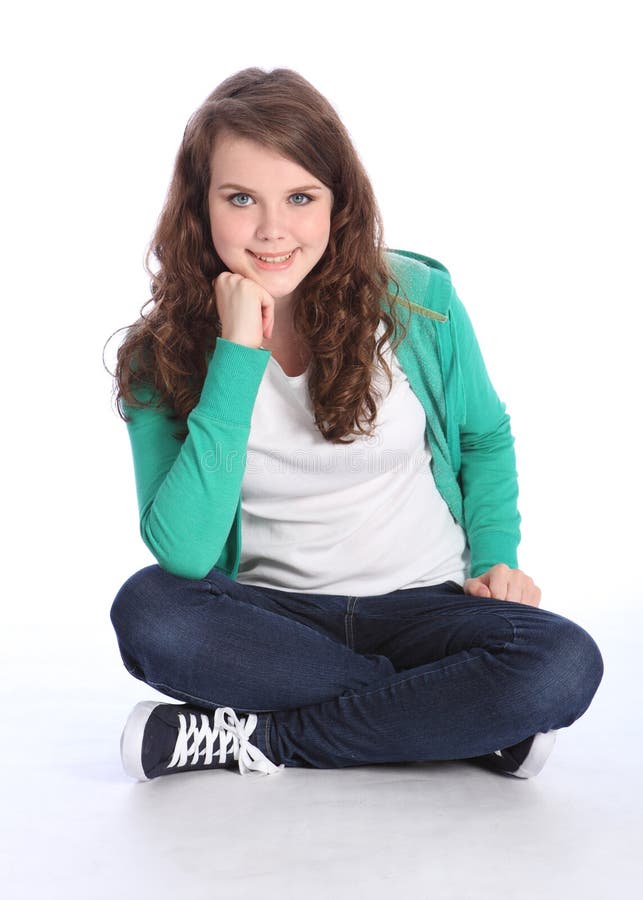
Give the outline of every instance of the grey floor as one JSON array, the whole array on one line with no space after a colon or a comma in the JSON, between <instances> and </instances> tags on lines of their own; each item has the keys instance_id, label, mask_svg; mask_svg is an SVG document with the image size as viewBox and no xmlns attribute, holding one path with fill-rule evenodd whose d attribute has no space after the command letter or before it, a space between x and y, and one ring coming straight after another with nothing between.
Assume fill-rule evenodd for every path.
<instances>
[{"instance_id":1,"label":"grey floor","mask_svg":"<svg viewBox=\"0 0 643 900\"><path fill-rule=\"evenodd\" d=\"M607 674L589 712L571 728L559 733L556 748L542 774L524 782L494 775L462 763L387 765L331 771L292 769L257 780L229 772L189 773L140 784L129 780L120 769L119 738L124 720L134 702L160 695L126 674L104 621L89 611L66 642L50 642L51 623L3 633L2 709L4 724L2 754L2 897L104 900L139 898L400 898L505 898L582 897L588 900L643 897L643 748L638 645L643 620L597 610L582 618L603 649Z\"/></svg>"}]
</instances>

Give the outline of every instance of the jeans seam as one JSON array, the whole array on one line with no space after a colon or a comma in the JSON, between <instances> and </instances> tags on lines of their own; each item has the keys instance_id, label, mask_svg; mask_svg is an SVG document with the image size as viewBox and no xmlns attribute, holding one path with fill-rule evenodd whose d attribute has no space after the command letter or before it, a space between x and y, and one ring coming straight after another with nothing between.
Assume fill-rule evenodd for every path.
<instances>
[{"instance_id":1,"label":"jeans seam","mask_svg":"<svg viewBox=\"0 0 643 900\"><path fill-rule=\"evenodd\" d=\"M166 694L174 699L179 699L183 702L193 703L207 708L233 708L244 715L253 713L258 714L264 714L273 712L274 707L266 708L254 708L247 710L237 705L210 700L206 700L191 694L186 691L178 690L171 686L145 679L143 679L146 684L162 693ZM178 698L174 694L182 694L185 699Z\"/></svg>"},{"instance_id":2,"label":"jeans seam","mask_svg":"<svg viewBox=\"0 0 643 900\"><path fill-rule=\"evenodd\" d=\"M356 597L349 597L347 603L347 612L345 616L345 638L346 644L350 649L354 649L354 627L353 629L355 609L359 598Z\"/></svg>"},{"instance_id":3,"label":"jeans seam","mask_svg":"<svg viewBox=\"0 0 643 900\"><path fill-rule=\"evenodd\" d=\"M407 683L420 678L424 679L435 674L441 674L451 668L478 661L478 657L471 657L471 658L453 663L430 672L420 673L415 674L393 684L388 684L378 687L371 691L354 691L349 694L344 693L335 698L339 701L345 701L352 700L356 697L362 698L385 691L389 690L393 687L397 688ZM507 641L502 645L501 650L504 650L512 641Z\"/></svg>"},{"instance_id":4,"label":"jeans seam","mask_svg":"<svg viewBox=\"0 0 643 900\"><path fill-rule=\"evenodd\" d=\"M270 738L270 726L271 716L267 714L266 721L264 731L264 737L266 749L268 753L268 756L274 763L276 759L271 743Z\"/></svg>"}]
</instances>

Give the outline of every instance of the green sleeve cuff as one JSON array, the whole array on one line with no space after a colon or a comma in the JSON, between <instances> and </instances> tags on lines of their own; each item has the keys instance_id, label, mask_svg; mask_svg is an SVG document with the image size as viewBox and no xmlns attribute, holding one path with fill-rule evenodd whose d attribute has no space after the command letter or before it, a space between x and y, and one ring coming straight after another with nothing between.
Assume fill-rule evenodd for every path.
<instances>
[{"instance_id":1,"label":"green sleeve cuff","mask_svg":"<svg viewBox=\"0 0 643 900\"><path fill-rule=\"evenodd\" d=\"M490 530L471 537L471 555L470 576L475 578L487 571L495 565L503 563L512 568L518 568L517 553L517 547L515 535L503 532Z\"/></svg>"},{"instance_id":2,"label":"green sleeve cuff","mask_svg":"<svg viewBox=\"0 0 643 900\"><path fill-rule=\"evenodd\" d=\"M207 417L249 426L257 394L272 351L252 348L218 337L209 365L199 401L190 414L198 413Z\"/></svg>"}]
</instances>

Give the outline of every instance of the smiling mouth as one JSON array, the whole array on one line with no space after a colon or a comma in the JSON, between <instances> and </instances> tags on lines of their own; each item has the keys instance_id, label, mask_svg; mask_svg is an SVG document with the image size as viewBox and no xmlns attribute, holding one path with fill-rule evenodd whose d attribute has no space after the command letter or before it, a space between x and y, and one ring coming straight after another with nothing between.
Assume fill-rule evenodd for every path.
<instances>
[{"instance_id":1,"label":"smiling mouth","mask_svg":"<svg viewBox=\"0 0 643 900\"><path fill-rule=\"evenodd\" d=\"M294 250L286 254L277 256L266 256L253 253L255 257L265 262L270 263L279 263L287 261L291 257L294 252Z\"/></svg>"}]
</instances>

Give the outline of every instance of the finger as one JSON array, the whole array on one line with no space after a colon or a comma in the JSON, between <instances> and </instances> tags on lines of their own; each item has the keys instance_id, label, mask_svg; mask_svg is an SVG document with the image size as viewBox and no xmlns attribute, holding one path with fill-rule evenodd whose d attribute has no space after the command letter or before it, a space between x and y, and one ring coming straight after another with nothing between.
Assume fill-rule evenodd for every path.
<instances>
[{"instance_id":1,"label":"finger","mask_svg":"<svg viewBox=\"0 0 643 900\"><path fill-rule=\"evenodd\" d=\"M527 605L537 607L540 605L541 597L541 591L536 585L532 585L528 590L524 591L522 602Z\"/></svg>"},{"instance_id":2,"label":"finger","mask_svg":"<svg viewBox=\"0 0 643 900\"><path fill-rule=\"evenodd\" d=\"M532 578L519 570L517 570L511 575L515 576L510 580L508 599L527 605L538 605L539 599L539 591Z\"/></svg>"},{"instance_id":3,"label":"finger","mask_svg":"<svg viewBox=\"0 0 643 900\"><path fill-rule=\"evenodd\" d=\"M510 602L525 603L528 585L529 579L519 570L511 570L507 580L506 595L505 599Z\"/></svg>"},{"instance_id":4,"label":"finger","mask_svg":"<svg viewBox=\"0 0 643 900\"><path fill-rule=\"evenodd\" d=\"M510 602L519 603L526 603L525 594L519 582L514 584L510 580L507 585L505 600Z\"/></svg>"},{"instance_id":5,"label":"finger","mask_svg":"<svg viewBox=\"0 0 643 900\"><path fill-rule=\"evenodd\" d=\"M490 598L491 594L488 587L482 582L477 579L469 579L464 582L463 588L464 592L472 596L485 597Z\"/></svg>"},{"instance_id":6,"label":"finger","mask_svg":"<svg viewBox=\"0 0 643 900\"><path fill-rule=\"evenodd\" d=\"M265 339L269 339L271 338L274 325L274 310L270 309L264 309L264 324L263 331Z\"/></svg>"},{"instance_id":7,"label":"finger","mask_svg":"<svg viewBox=\"0 0 643 900\"><path fill-rule=\"evenodd\" d=\"M500 568L492 573L489 585L491 592L491 596L496 599L507 600L508 586L509 577L507 573Z\"/></svg>"},{"instance_id":8,"label":"finger","mask_svg":"<svg viewBox=\"0 0 643 900\"><path fill-rule=\"evenodd\" d=\"M275 312L275 307L274 300L267 292L263 291L261 299L261 312L263 321L264 335L266 338L270 338L274 324Z\"/></svg>"}]
</instances>

